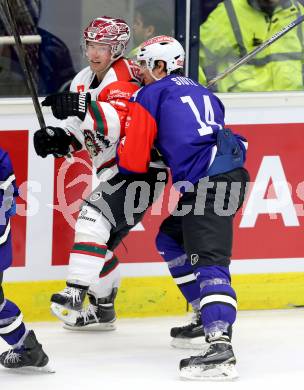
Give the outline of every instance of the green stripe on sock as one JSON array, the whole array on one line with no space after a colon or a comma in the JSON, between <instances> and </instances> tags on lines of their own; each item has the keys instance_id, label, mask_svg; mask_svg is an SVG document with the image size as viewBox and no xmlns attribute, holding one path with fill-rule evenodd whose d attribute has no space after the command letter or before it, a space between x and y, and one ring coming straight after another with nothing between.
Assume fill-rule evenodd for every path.
<instances>
[{"instance_id":1,"label":"green stripe on sock","mask_svg":"<svg viewBox=\"0 0 304 390\"><path fill-rule=\"evenodd\" d=\"M73 250L82 251L93 253L101 255L105 255L107 250L106 248L101 248L97 246L91 245L89 245L77 243L73 245Z\"/></svg>"},{"instance_id":2,"label":"green stripe on sock","mask_svg":"<svg viewBox=\"0 0 304 390\"><path fill-rule=\"evenodd\" d=\"M100 273L100 277L108 273L116 267L118 263L118 260L115 256L113 259L108 262L105 263L103 268L102 269Z\"/></svg>"}]
</instances>

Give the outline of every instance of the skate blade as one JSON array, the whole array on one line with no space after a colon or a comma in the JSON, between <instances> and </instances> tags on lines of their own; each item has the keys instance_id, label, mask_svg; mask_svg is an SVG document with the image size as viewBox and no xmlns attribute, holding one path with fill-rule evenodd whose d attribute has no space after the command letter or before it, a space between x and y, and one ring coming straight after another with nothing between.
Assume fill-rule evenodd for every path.
<instances>
[{"instance_id":1,"label":"skate blade","mask_svg":"<svg viewBox=\"0 0 304 390\"><path fill-rule=\"evenodd\" d=\"M185 367L180 370L180 377L183 379L193 380L208 381L234 381L239 377L236 369L234 364L223 364L219 365L213 365L201 367L202 366Z\"/></svg>"},{"instance_id":2,"label":"skate blade","mask_svg":"<svg viewBox=\"0 0 304 390\"><path fill-rule=\"evenodd\" d=\"M76 323L77 318L79 314L79 312L74 310L68 309L65 307L56 303L52 303L50 309L51 307L51 312L59 319L65 323L69 324L70 325L75 325Z\"/></svg>"},{"instance_id":3,"label":"skate blade","mask_svg":"<svg viewBox=\"0 0 304 390\"><path fill-rule=\"evenodd\" d=\"M50 366L48 365L45 366L41 367L31 366L29 366L17 368L6 368L11 372L17 374L25 375L42 374L49 374L57 372Z\"/></svg>"},{"instance_id":4,"label":"skate blade","mask_svg":"<svg viewBox=\"0 0 304 390\"><path fill-rule=\"evenodd\" d=\"M68 330L84 332L84 331L91 332L97 331L100 332L112 331L116 330L116 325L113 323L106 323L90 324L83 326L75 326L65 323L63 326L63 328Z\"/></svg>"},{"instance_id":5,"label":"skate blade","mask_svg":"<svg viewBox=\"0 0 304 390\"><path fill-rule=\"evenodd\" d=\"M198 337L196 338L191 339L181 338L172 338L170 345L174 348L181 349L203 350L209 346L210 345L206 343L205 338L206 337Z\"/></svg>"}]
</instances>

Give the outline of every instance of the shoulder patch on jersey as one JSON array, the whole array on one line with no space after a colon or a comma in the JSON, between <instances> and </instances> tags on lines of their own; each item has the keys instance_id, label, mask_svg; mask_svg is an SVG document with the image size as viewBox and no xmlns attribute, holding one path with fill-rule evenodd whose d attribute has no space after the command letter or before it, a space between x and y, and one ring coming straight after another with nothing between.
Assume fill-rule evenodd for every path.
<instances>
[{"instance_id":1,"label":"shoulder patch on jersey","mask_svg":"<svg viewBox=\"0 0 304 390\"><path fill-rule=\"evenodd\" d=\"M85 87L84 84L79 84L81 85L77 85L77 91L78 93L83 92L85 91Z\"/></svg>"},{"instance_id":2,"label":"shoulder patch on jersey","mask_svg":"<svg viewBox=\"0 0 304 390\"><path fill-rule=\"evenodd\" d=\"M84 85L85 86L91 78L93 73L92 72L89 66L87 66L79 72L77 74L71 82L70 91L79 92L78 90L78 86Z\"/></svg>"}]
</instances>

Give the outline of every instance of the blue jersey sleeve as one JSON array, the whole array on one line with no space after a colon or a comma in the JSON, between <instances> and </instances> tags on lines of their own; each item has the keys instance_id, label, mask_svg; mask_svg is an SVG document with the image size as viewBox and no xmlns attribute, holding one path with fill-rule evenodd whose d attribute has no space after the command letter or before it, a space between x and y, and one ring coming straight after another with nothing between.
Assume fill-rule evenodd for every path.
<instances>
[{"instance_id":1,"label":"blue jersey sleeve","mask_svg":"<svg viewBox=\"0 0 304 390\"><path fill-rule=\"evenodd\" d=\"M16 180L11 161L8 153L0 149L0 212L2 216L10 217L16 213L16 204L15 199L18 195L18 189L16 184Z\"/></svg>"}]
</instances>

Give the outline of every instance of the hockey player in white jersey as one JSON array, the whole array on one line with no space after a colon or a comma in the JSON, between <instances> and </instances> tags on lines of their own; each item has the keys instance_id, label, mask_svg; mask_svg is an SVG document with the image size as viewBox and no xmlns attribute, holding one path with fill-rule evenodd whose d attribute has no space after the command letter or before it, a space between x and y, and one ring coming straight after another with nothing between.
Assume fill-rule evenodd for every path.
<instances>
[{"instance_id":1,"label":"hockey player in white jersey","mask_svg":"<svg viewBox=\"0 0 304 390\"><path fill-rule=\"evenodd\" d=\"M130 229L141 220L146 209L138 208L131 223L126 213L124 205L128 186L137 180L147 182L151 189L150 194L146 194L146 204L150 205L158 196L154 192L156 181L167 181L167 170L163 167L151 167L145 175L123 175L118 172L115 160L117 141L124 136L124 124L128 110L128 100L138 87L138 68L132 61L125 59L123 55L130 37L130 27L122 20L104 16L93 20L84 31L84 49L90 66L78 73L72 82L70 92L51 95L46 98L42 105L51 107L55 118L67 120L59 127L49 127L37 131L34 136L34 144L37 154L44 158L50 154L61 157L85 147L91 157L98 176L101 181L99 185L83 203L75 227L75 241L70 254L66 289L51 296L51 307L54 314L65 323L66 328L80 330L94 329L111 330L115 328L115 318L114 301L120 281L118 262L112 252ZM87 293L90 301L88 308L83 308L83 302Z\"/></svg>"}]
</instances>

